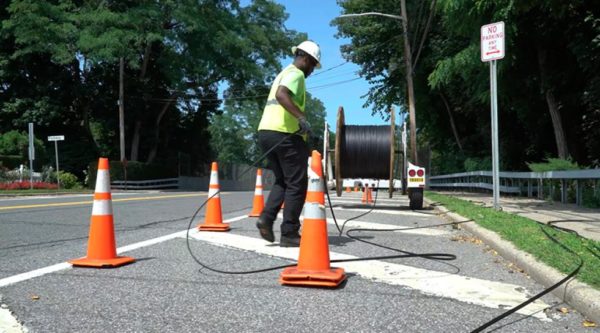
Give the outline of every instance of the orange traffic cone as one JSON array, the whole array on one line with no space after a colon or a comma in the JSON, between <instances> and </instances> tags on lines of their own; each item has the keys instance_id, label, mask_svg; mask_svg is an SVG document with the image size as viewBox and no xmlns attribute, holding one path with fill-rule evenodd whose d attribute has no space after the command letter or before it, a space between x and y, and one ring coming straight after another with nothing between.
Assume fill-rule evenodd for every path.
<instances>
[{"instance_id":1,"label":"orange traffic cone","mask_svg":"<svg viewBox=\"0 0 600 333\"><path fill-rule=\"evenodd\" d=\"M117 256L115 239L114 234L114 227L111 195L110 188L109 163L108 158L99 158L98 171L96 181L88 243L87 256L82 258L72 260L68 261L75 266L92 267L100 268L107 267L115 267L134 262L135 258L121 256Z\"/></svg>"},{"instance_id":2,"label":"orange traffic cone","mask_svg":"<svg viewBox=\"0 0 600 333\"><path fill-rule=\"evenodd\" d=\"M331 268L330 264L328 238L324 202L324 187L321 158L320 153L315 150L312 153L309 172L309 182L304 210L304 218L301 237L299 254L298 265L294 267L289 267L283 270L279 280L281 284L288 285L321 286L319 287L336 287L347 278L342 268Z\"/></svg>"},{"instance_id":3,"label":"orange traffic cone","mask_svg":"<svg viewBox=\"0 0 600 333\"><path fill-rule=\"evenodd\" d=\"M208 196L208 202L206 206L205 220L204 224L199 225L198 228L201 231L228 231L231 227L227 224L223 223L220 197L219 193L218 170L217 162L213 162L211 168L211 172Z\"/></svg>"},{"instance_id":4,"label":"orange traffic cone","mask_svg":"<svg viewBox=\"0 0 600 333\"><path fill-rule=\"evenodd\" d=\"M253 202L253 207L251 213L247 216L252 217L259 217L262 212L264 208L264 201L262 181L262 169L258 168L257 171L257 176L256 181L255 192Z\"/></svg>"},{"instance_id":5,"label":"orange traffic cone","mask_svg":"<svg viewBox=\"0 0 600 333\"><path fill-rule=\"evenodd\" d=\"M351 189L348 185L346 188L346 192L349 193L351 192Z\"/></svg>"},{"instance_id":6,"label":"orange traffic cone","mask_svg":"<svg viewBox=\"0 0 600 333\"><path fill-rule=\"evenodd\" d=\"M368 189L368 187L364 187L363 190L363 192L361 200L362 203L367 203Z\"/></svg>"},{"instance_id":7,"label":"orange traffic cone","mask_svg":"<svg viewBox=\"0 0 600 333\"><path fill-rule=\"evenodd\" d=\"M367 187L367 203L373 203L374 201L373 202L372 192L372 188Z\"/></svg>"}]
</instances>

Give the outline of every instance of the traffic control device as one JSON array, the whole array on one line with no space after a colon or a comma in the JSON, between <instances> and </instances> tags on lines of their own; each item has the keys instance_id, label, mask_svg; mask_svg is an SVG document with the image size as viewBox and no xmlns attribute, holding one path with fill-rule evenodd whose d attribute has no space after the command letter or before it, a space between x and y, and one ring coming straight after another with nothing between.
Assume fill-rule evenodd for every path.
<instances>
[{"instance_id":1,"label":"traffic control device","mask_svg":"<svg viewBox=\"0 0 600 333\"><path fill-rule=\"evenodd\" d=\"M279 280L282 285L297 285L323 287L336 287L346 279L345 271L341 268L330 268L328 237L325 212L324 185L320 152L314 150L309 165L309 181L304 211L304 216L299 253L298 265L284 269L281 274Z\"/></svg>"},{"instance_id":2,"label":"traffic control device","mask_svg":"<svg viewBox=\"0 0 600 333\"><path fill-rule=\"evenodd\" d=\"M262 169L258 168L257 171L255 190L253 202L253 206L252 210L248 216L251 217L259 217L262 212L264 208L264 198L263 194L262 175Z\"/></svg>"},{"instance_id":3,"label":"traffic control device","mask_svg":"<svg viewBox=\"0 0 600 333\"><path fill-rule=\"evenodd\" d=\"M372 188L371 188L367 186L367 203L371 203L375 202L373 201L372 192L373 192Z\"/></svg>"},{"instance_id":4,"label":"traffic control device","mask_svg":"<svg viewBox=\"0 0 600 333\"><path fill-rule=\"evenodd\" d=\"M362 203L373 203L373 201L371 189L367 184L364 188L363 194L361 200Z\"/></svg>"},{"instance_id":5,"label":"traffic control device","mask_svg":"<svg viewBox=\"0 0 600 333\"><path fill-rule=\"evenodd\" d=\"M217 162L212 162L208 196L208 201L206 207L205 222L197 227L201 231L228 231L230 228L229 224L223 224L221 203L219 194L218 167Z\"/></svg>"},{"instance_id":6,"label":"traffic control device","mask_svg":"<svg viewBox=\"0 0 600 333\"><path fill-rule=\"evenodd\" d=\"M87 256L82 258L70 260L69 263L75 266L105 268L121 266L135 261L133 257L117 256L114 232L114 225L111 194L110 187L109 162L107 158L99 158L98 168L91 219L88 243Z\"/></svg>"}]
</instances>

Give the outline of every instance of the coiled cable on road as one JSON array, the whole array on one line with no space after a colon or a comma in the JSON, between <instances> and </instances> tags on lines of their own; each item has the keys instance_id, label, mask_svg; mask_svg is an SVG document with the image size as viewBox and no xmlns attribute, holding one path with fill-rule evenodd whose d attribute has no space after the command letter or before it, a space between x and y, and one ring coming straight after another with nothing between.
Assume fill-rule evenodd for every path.
<instances>
[{"instance_id":1,"label":"coiled cable on road","mask_svg":"<svg viewBox=\"0 0 600 333\"><path fill-rule=\"evenodd\" d=\"M196 263L203 268L217 273L238 275L259 273L291 267L296 265L296 263L285 265L270 267L262 269L243 271L227 271L218 269L211 267L204 263L193 253L189 240L189 235L192 224L199 212L205 207L209 200L220 193L220 189L207 198L194 213L190 219L186 231L186 244L188 252ZM444 261L447 260L455 260L456 256L450 254L438 253L428 253L418 254L404 251L392 248L387 248L404 254L384 256L365 257L350 259L331 260L331 262L346 262L391 259L419 257L432 260ZM244 175L259 163L273 150L290 136L298 133L291 133L285 137L257 159L251 166L238 177L241 177ZM325 192L329 201L330 211L334 214L328 192L325 187ZM334 215L333 218L338 231L342 232ZM363 241L355 237L349 237L356 240ZM367 214L362 214L358 216L363 216Z\"/></svg>"}]
</instances>

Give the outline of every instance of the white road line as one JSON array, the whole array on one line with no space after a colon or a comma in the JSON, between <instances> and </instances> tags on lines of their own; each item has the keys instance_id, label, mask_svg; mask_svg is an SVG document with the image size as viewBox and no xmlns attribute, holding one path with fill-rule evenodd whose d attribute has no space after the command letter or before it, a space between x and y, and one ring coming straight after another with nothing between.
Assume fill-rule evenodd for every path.
<instances>
[{"instance_id":1,"label":"white road line","mask_svg":"<svg viewBox=\"0 0 600 333\"><path fill-rule=\"evenodd\" d=\"M380 261L338 263L348 272L353 272L364 278L380 282L408 287L430 295L458 300L462 302L494 308L514 307L527 299L527 291L520 286L423 269ZM296 260L298 256L298 248L282 248L265 245L269 244L261 239L226 233L200 233L195 228L190 230L190 235L194 238L221 246L247 250L273 256ZM9 277L0 280L0 288L47 274L71 268L71 264L65 262ZM130 251L180 237L185 237L186 230L125 246L117 249L118 253ZM541 310L548 307L544 302L536 301L518 312L522 314L534 316L540 319L548 319ZM351 259L357 257L338 253L330 252L331 259ZM245 215L223 221L228 223L246 219Z\"/></svg>"},{"instance_id":2,"label":"white road line","mask_svg":"<svg viewBox=\"0 0 600 333\"><path fill-rule=\"evenodd\" d=\"M397 210L383 209L377 207L370 213L377 214L387 214L394 215L413 216L425 218L428 218L435 215L428 213L421 213L413 211L407 210ZM334 209L345 211L349 211L366 212L370 210L370 207L362 208L346 208L342 206L338 206Z\"/></svg>"},{"instance_id":3,"label":"white road line","mask_svg":"<svg viewBox=\"0 0 600 333\"><path fill-rule=\"evenodd\" d=\"M412 227L400 226L398 225L375 223L363 221L353 220L346 223L345 230L361 228L368 229L407 229ZM450 232L441 229L431 228L425 228L423 229L401 230L394 231L397 232L411 234L431 236L439 236L448 235ZM333 218L327 218L328 224L335 225ZM338 219L338 224L341 228L341 226L346 221Z\"/></svg>"},{"instance_id":4,"label":"white road line","mask_svg":"<svg viewBox=\"0 0 600 333\"><path fill-rule=\"evenodd\" d=\"M65 262L61 263L34 270L29 272L24 273L1 279L0 280L0 287L4 287L15 283L20 282L51 273L67 269L72 267L71 263Z\"/></svg>"},{"instance_id":5,"label":"white road line","mask_svg":"<svg viewBox=\"0 0 600 333\"><path fill-rule=\"evenodd\" d=\"M72 268L71 264L67 262L60 263L31 271L0 279L0 288L6 286L38 277L59 271ZM187 230L183 230L175 233L136 243L117 248L116 250L118 254L153 245L180 237L185 237ZM243 215L222 221L225 223L229 223L241 220L247 218L247 215ZM195 228L190 230L196 230Z\"/></svg>"},{"instance_id":6,"label":"white road line","mask_svg":"<svg viewBox=\"0 0 600 333\"><path fill-rule=\"evenodd\" d=\"M5 333L22 333L26 332L16 318L11 313L8 308L0 308L0 332Z\"/></svg>"},{"instance_id":7,"label":"white road line","mask_svg":"<svg viewBox=\"0 0 600 333\"><path fill-rule=\"evenodd\" d=\"M411 288L433 296L457 300L463 302L491 308L499 308L503 309L515 307L528 299L528 293L524 288L517 285L486 280L454 274L417 268L403 265L380 261L336 263L332 266L342 267L349 273L355 273L364 278L379 282ZM298 258L298 248L284 248L269 246L267 242L260 239L227 233L202 233L195 231L189 235L196 239L220 246L252 251L267 255L294 260ZM543 302L538 300L517 312L526 315L530 315L542 320L549 320L542 310L549 306ZM330 259L354 259L354 256L330 252Z\"/></svg>"},{"instance_id":8,"label":"white road line","mask_svg":"<svg viewBox=\"0 0 600 333\"><path fill-rule=\"evenodd\" d=\"M377 200L377 204L382 204L389 205L394 204L400 206L404 204L408 207L408 200L392 199L384 199L378 198ZM340 203L359 204L363 204L360 197L359 199L358 197L353 200L347 200L336 198L338 199L331 199L332 203ZM346 199L350 199L352 198L348 198Z\"/></svg>"}]
</instances>

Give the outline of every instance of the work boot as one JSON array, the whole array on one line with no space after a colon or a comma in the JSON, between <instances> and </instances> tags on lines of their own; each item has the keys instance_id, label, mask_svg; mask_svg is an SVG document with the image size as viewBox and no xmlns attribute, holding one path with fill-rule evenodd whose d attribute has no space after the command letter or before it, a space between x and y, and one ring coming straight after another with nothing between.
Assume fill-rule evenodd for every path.
<instances>
[{"instance_id":1,"label":"work boot","mask_svg":"<svg viewBox=\"0 0 600 333\"><path fill-rule=\"evenodd\" d=\"M256 225L259 231L261 237L269 242L274 242L275 239L273 231L273 223L269 223L264 221L260 218L256 221Z\"/></svg>"},{"instance_id":2,"label":"work boot","mask_svg":"<svg viewBox=\"0 0 600 333\"><path fill-rule=\"evenodd\" d=\"M295 234L283 235L281 235L280 240L280 247L299 247L300 245L301 236L296 232Z\"/></svg>"}]
</instances>

